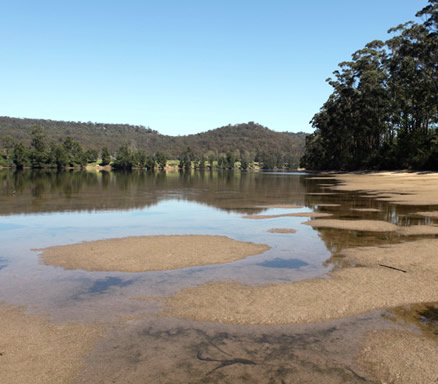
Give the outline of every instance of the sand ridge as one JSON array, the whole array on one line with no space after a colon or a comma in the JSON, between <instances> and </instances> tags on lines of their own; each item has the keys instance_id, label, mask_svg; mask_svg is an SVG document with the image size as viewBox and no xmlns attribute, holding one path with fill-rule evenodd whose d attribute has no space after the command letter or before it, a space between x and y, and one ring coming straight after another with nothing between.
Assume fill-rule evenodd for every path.
<instances>
[{"instance_id":1,"label":"sand ridge","mask_svg":"<svg viewBox=\"0 0 438 384\"><path fill-rule=\"evenodd\" d=\"M273 233L288 234L292 234L296 233L296 231L295 229L287 228L271 228L273 229L269 229L268 232Z\"/></svg>"},{"instance_id":2,"label":"sand ridge","mask_svg":"<svg viewBox=\"0 0 438 384\"><path fill-rule=\"evenodd\" d=\"M436 363L436 358L438 351L438 345L437 341L411 332L401 331L373 331L362 341L362 349L357 358L358 364L375 377L381 382L386 383L398 383L402 384L421 383L438 383L438 366Z\"/></svg>"},{"instance_id":3,"label":"sand ridge","mask_svg":"<svg viewBox=\"0 0 438 384\"><path fill-rule=\"evenodd\" d=\"M43 316L26 314L24 309L0 303L0 364L1 368L0 377L1 384L20 384L24 383L43 384L56 384L60 383L71 384L76 383L75 377L77 376L84 364L84 360L89 352L93 349L97 342L104 336L105 332L101 326L94 324L66 323L59 324L51 323Z\"/></svg>"},{"instance_id":4,"label":"sand ridge","mask_svg":"<svg viewBox=\"0 0 438 384\"><path fill-rule=\"evenodd\" d=\"M317 212L299 212L297 213L292 213L273 215L247 215L242 217L245 219L251 219L256 220L271 219L285 217L328 217L333 215L329 213Z\"/></svg>"},{"instance_id":5,"label":"sand ridge","mask_svg":"<svg viewBox=\"0 0 438 384\"><path fill-rule=\"evenodd\" d=\"M347 268L330 274L330 279L313 279L290 283L283 283L253 286L230 281L213 282L194 287L185 288L166 298L161 298L167 305L163 312L163 316L235 324L284 324L317 322L351 316L374 310L414 303L438 301L438 281L435 277L438 273L438 240L432 239L404 243L386 247L368 247L351 249L345 252L347 258L366 267ZM414 261L411 257L412 253L416 255ZM405 272L393 268L405 269Z\"/></svg>"},{"instance_id":6,"label":"sand ridge","mask_svg":"<svg viewBox=\"0 0 438 384\"><path fill-rule=\"evenodd\" d=\"M416 212L415 215L426 216L424 217L438 218L438 211L430 211L426 212L426 211L424 212Z\"/></svg>"},{"instance_id":7,"label":"sand ridge","mask_svg":"<svg viewBox=\"0 0 438 384\"><path fill-rule=\"evenodd\" d=\"M339 174L334 176L341 184L330 188L335 191L362 191L373 194L381 200L384 200L399 204L408 205L438 205L438 173L391 172L376 172L378 173L352 174Z\"/></svg>"},{"instance_id":8,"label":"sand ridge","mask_svg":"<svg viewBox=\"0 0 438 384\"><path fill-rule=\"evenodd\" d=\"M41 250L40 261L45 264L72 270L78 269L90 271L109 271L132 272L159 271L207 265L228 263L261 253L269 249L267 245L242 242L222 236L194 235L170 235L168 236L146 236L119 238L86 242L76 244L51 247Z\"/></svg>"},{"instance_id":9,"label":"sand ridge","mask_svg":"<svg viewBox=\"0 0 438 384\"><path fill-rule=\"evenodd\" d=\"M340 229L361 231L384 232L396 232L399 227L393 224L384 221L374 220L352 220L330 219L320 219L316 220L312 220L304 223L304 224L312 226L314 228L327 228Z\"/></svg>"},{"instance_id":10,"label":"sand ridge","mask_svg":"<svg viewBox=\"0 0 438 384\"><path fill-rule=\"evenodd\" d=\"M399 226L384 221L374 220L351 220L329 219L320 219L316 220L313 220L303 223L311 226L314 228L328 228L346 230L373 232L391 232L398 233L404 236L438 235L438 226L434 225L423 225Z\"/></svg>"}]
</instances>

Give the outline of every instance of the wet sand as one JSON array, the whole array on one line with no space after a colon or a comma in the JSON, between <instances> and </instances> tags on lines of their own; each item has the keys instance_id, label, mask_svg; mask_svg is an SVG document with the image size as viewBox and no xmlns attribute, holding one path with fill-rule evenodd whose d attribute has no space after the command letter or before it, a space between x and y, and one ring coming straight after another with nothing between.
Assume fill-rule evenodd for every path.
<instances>
[{"instance_id":1,"label":"wet sand","mask_svg":"<svg viewBox=\"0 0 438 384\"><path fill-rule=\"evenodd\" d=\"M350 230L360 231L381 232L395 232L400 228L393 224L384 221L372 220L349 220L327 219L322 219L318 220L313 220L303 223L309 225L315 228L328 228Z\"/></svg>"},{"instance_id":2,"label":"wet sand","mask_svg":"<svg viewBox=\"0 0 438 384\"><path fill-rule=\"evenodd\" d=\"M346 268L330 274L330 279L315 279L289 283L262 285L246 285L231 281L214 282L183 289L173 295L162 299L167 305L163 312L163 316L235 324L283 324L317 322L351 316L377 309L381 309L414 303L438 301L438 281L435 277L438 273L438 240L423 240L394 245L390 247L371 247L355 248L345 251L346 258L352 262L366 266L359 268Z\"/></svg>"},{"instance_id":3,"label":"wet sand","mask_svg":"<svg viewBox=\"0 0 438 384\"><path fill-rule=\"evenodd\" d=\"M192 235L175 235L173 236L145 236L103 240L46 248L41 250L40 259L42 263L70 270L105 271L136 272L172 270L181 268L217 264L223 264L243 259L264 252L270 248L266 245L238 241L222 236Z\"/></svg>"},{"instance_id":4,"label":"wet sand","mask_svg":"<svg viewBox=\"0 0 438 384\"><path fill-rule=\"evenodd\" d=\"M313 218L320 217L328 217L333 215L329 213L317 212L299 212L297 213L293 213L274 215L251 215L243 216L244 219L251 219L258 220L269 219L285 217L315 217Z\"/></svg>"},{"instance_id":5,"label":"wet sand","mask_svg":"<svg viewBox=\"0 0 438 384\"><path fill-rule=\"evenodd\" d=\"M373 331L363 340L363 348L358 357L358 362L361 367L371 374L381 382L386 383L398 383L402 384L421 383L438 383L438 366L436 363L436 357L438 353L438 344L437 340L432 339L409 332L397 331Z\"/></svg>"},{"instance_id":6,"label":"wet sand","mask_svg":"<svg viewBox=\"0 0 438 384\"><path fill-rule=\"evenodd\" d=\"M288 234L292 234L296 233L296 231L295 229L285 228L271 228L273 229L269 229L268 232L273 233Z\"/></svg>"},{"instance_id":7,"label":"wet sand","mask_svg":"<svg viewBox=\"0 0 438 384\"><path fill-rule=\"evenodd\" d=\"M438 173L431 173L387 172L381 172L379 173L353 174L349 174L333 175L342 183L330 189L341 191L364 191L368 193L373 193L377 197L380 195L387 196L383 199L389 201L399 204L408 205L438 205Z\"/></svg>"},{"instance_id":8,"label":"wet sand","mask_svg":"<svg viewBox=\"0 0 438 384\"><path fill-rule=\"evenodd\" d=\"M259 206L259 208L269 208L290 209L299 209L304 207L300 205L278 204L274 204L276 205L267 205Z\"/></svg>"},{"instance_id":9,"label":"wet sand","mask_svg":"<svg viewBox=\"0 0 438 384\"><path fill-rule=\"evenodd\" d=\"M438 218L438 211L431 211L427 212L417 212L414 214L427 217L435 218Z\"/></svg>"},{"instance_id":10,"label":"wet sand","mask_svg":"<svg viewBox=\"0 0 438 384\"><path fill-rule=\"evenodd\" d=\"M395 232L405 236L417 236L438 235L438 226L432 225L417 225L402 227L404 226L398 226L384 221L362 220L346 220L328 219L326 220L323 219L319 220L313 220L303 223L311 226L314 228L326 228L348 230L371 232Z\"/></svg>"},{"instance_id":11,"label":"wet sand","mask_svg":"<svg viewBox=\"0 0 438 384\"><path fill-rule=\"evenodd\" d=\"M352 211L363 212L379 212L379 209L373 208L351 208Z\"/></svg>"},{"instance_id":12,"label":"wet sand","mask_svg":"<svg viewBox=\"0 0 438 384\"><path fill-rule=\"evenodd\" d=\"M104 335L104 331L100 326L94 325L74 323L65 323L61 324L51 323L43 316L26 314L23 308L19 308L4 304L0 304L0 380L2 384L22 384L26 383L41 384L76 383L76 377L85 363L85 359L87 355Z\"/></svg>"}]
</instances>

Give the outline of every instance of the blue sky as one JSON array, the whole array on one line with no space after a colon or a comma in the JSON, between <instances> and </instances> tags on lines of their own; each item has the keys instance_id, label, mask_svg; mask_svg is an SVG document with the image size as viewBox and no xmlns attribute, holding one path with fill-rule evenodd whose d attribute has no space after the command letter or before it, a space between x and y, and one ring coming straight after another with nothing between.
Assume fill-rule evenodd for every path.
<instances>
[{"instance_id":1,"label":"blue sky","mask_svg":"<svg viewBox=\"0 0 438 384\"><path fill-rule=\"evenodd\" d=\"M177 135L196 133L229 124L254 121L277 131L313 131L308 123L332 91L325 82L340 61L348 60L353 52L374 39L386 39L389 28L415 18L415 13L427 4L427 0L315 0L311 2L288 0L197 0L43 1L0 0L0 116L43 118L56 120L138 124L148 126L164 134Z\"/></svg>"}]
</instances>

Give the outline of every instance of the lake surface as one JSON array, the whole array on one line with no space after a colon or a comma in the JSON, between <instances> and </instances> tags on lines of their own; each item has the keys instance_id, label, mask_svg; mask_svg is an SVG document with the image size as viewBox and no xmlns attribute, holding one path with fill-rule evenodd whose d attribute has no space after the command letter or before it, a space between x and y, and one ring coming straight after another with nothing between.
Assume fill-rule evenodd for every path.
<instances>
[{"instance_id":1,"label":"lake surface","mask_svg":"<svg viewBox=\"0 0 438 384\"><path fill-rule=\"evenodd\" d=\"M400 326L386 312L379 311L351 318L310 325L262 327L233 326L157 317L158 303L132 300L137 297L167 296L182 288L212 281L232 280L250 284L296 281L311 278L327 278L327 273L346 265L340 253L344 248L407 241L398 235L328 229L315 229L302 223L310 219L303 217L281 217L263 220L244 219L247 214L279 215L285 213L321 212L333 214L333 218L382 220L401 225L434 222L430 219L410 215L419 207L399 206L357 193L333 192L328 188L336 181L311 179L316 175L288 172L234 172L148 173L141 171L122 173L75 171L15 171L1 170L0 178L0 302L27 306L31 312L49 314L53 321L102 322L113 328L87 360L88 367L81 378L83 383L132 382L194 383L213 382L283 383L296 382L367 382L366 378L356 373L353 358L360 336L371 329L386 329ZM237 240L270 245L271 250L233 263L159 272L129 273L68 270L40 264L38 248L119 237L174 234L222 235ZM277 204L301 205L298 209L265 208ZM293 228L297 233L270 233L273 228ZM251 355L253 364L230 360ZM352 208L376 208L377 212L359 212ZM122 322L124 327L113 327Z\"/></svg>"}]
</instances>

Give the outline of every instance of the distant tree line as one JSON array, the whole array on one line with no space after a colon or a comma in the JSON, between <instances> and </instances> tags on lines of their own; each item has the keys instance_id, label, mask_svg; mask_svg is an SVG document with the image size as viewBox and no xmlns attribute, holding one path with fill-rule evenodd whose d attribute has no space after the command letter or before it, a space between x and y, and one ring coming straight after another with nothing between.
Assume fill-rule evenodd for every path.
<instances>
[{"instance_id":1,"label":"distant tree line","mask_svg":"<svg viewBox=\"0 0 438 384\"><path fill-rule=\"evenodd\" d=\"M82 146L86 150L107 147L110 154L114 156L120 149L122 142L134 153L139 149L143 150L148 154L165 153L169 159L178 159L190 147L200 166L202 167L202 156L207 167L209 163L209 158L214 157L214 164L219 161L223 163L220 167L228 167L221 159L231 152L237 161L242 160L249 163L256 161L260 158L277 157L276 163L280 164L282 158L285 168L288 163L294 163L295 168L299 165L299 161L304 153L306 133L275 132L254 122L226 126L194 135L178 136L167 136L142 126L136 126L117 124L84 123L56 121L35 119L21 119L5 117L0 117L0 138L8 138L13 142L22 142L24 146L30 147L33 138L32 131L35 126L40 126L48 138L55 143L59 144L63 142L67 136ZM8 143L0 142L0 146L4 154L7 150Z\"/></svg>"},{"instance_id":2,"label":"distant tree line","mask_svg":"<svg viewBox=\"0 0 438 384\"><path fill-rule=\"evenodd\" d=\"M56 168L61 169L67 167L83 167L91 163L97 163L99 159L99 154L98 150L89 148L90 149L84 150L80 143L67 136L64 141L58 142L53 141L47 142L45 133L41 126L35 126L32 130L32 137L30 146L26 146L22 141L16 142L9 136L4 136L2 140L3 144L3 150L0 165L5 166L14 165L18 170L28 166L35 169L42 168ZM165 154L158 152L153 155L147 155L144 150L131 151L126 144L122 144L119 149L113 157L107 147L103 147L100 152L100 165L104 166L111 165L115 169L119 169L128 170L134 168L146 168L153 171L157 165L161 170L166 166L167 158Z\"/></svg>"},{"instance_id":3,"label":"distant tree line","mask_svg":"<svg viewBox=\"0 0 438 384\"><path fill-rule=\"evenodd\" d=\"M277 169L284 169L291 170L298 168L298 163L292 154L284 156L280 153L271 152L265 153L251 153L247 151L242 152L238 151L228 151L224 153L216 154L210 151L204 154L196 155L189 146L184 152L180 154L178 168L182 170L187 170L192 168L201 170L208 169L231 170L235 169L246 170L257 168L268 170Z\"/></svg>"},{"instance_id":4,"label":"distant tree line","mask_svg":"<svg viewBox=\"0 0 438 384\"><path fill-rule=\"evenodd\" d=\"M334 72L334 79L328 79L329 84L333 87L333 92L311 122L316 131L306 138L305 154L301 161L301 165L309 169L392 169L409 168L438 170L438 0L429 0L429 4L415 15L422 18L423 24L409 22L389 30L394 36L386 41L373 41L353 54L351 61L340 63L339 69Z\"/></svg>"},{"instance_id":5,"label":"distant tree line","mask_svg":"<svg viewBox=\"0 0 438 384\"><path fill-rule=\"evenodd\" d=\"M4 135L1 141L0 166L7 166L14 165L19 169L25 167L39 168L54 167L60 168L71 167L83 167L91 163L98 163L103 166L109 165L116 170L129 170L135 168L145 168L149 170L164 169L170 157L166 152L158 150L153 152L142 149L136 149L136 145L128 145L128 140L123 140L116 151L112 151L105 145L100 151L95 148L84 149L80 143L68 136L61 140L53 140L47 141L47 134L41 126L35 125L31 131L31 138L28 145L22 141L17 141L9 135ZM299 158L296 152L284 152L275 145L268 150L265 145L254 146L251 150L240 150L236 148L232 150L220 151L209 150L205 152L199 149L195 150L188 146L175 157L179 162L172 164L182 170L193 169L237 169L246 170L258 167L265 169L297 169ZM275 137L278 133L270 131L265 128L253 127L250 123L250 127L230 127L222 128L213 133L213 137L217 134L228 136L233 133L242 135L242 130L247 132L242 136L249 136L251 132L257 134L267 134ZM264 143L262 138L258 138L260 142ZM237 136L234 141L238 141Z\"/></svg>"},{"instance_id":6,"label":"distant tree line","mask_svg":"<svg viewBox=\"0 0 438 384\"><path fill-rule=\"evenodd\" d=\"M27 167L38 168L53 167L61 168L68 167L81 167L87 165L88 163L97 161L98 154L97 150L93 149L84 150L78 142L72 140L68 135L63 142L59 143L52 141L47 143L45 134L43 130L40 126L35 126L32 130L32 138L30 148L21 142L14 142L11 138L7 136L2 139L8 143L8 149L5 160L8 166L12 162L18 170Z\"/></svg>"}]
</instances>

